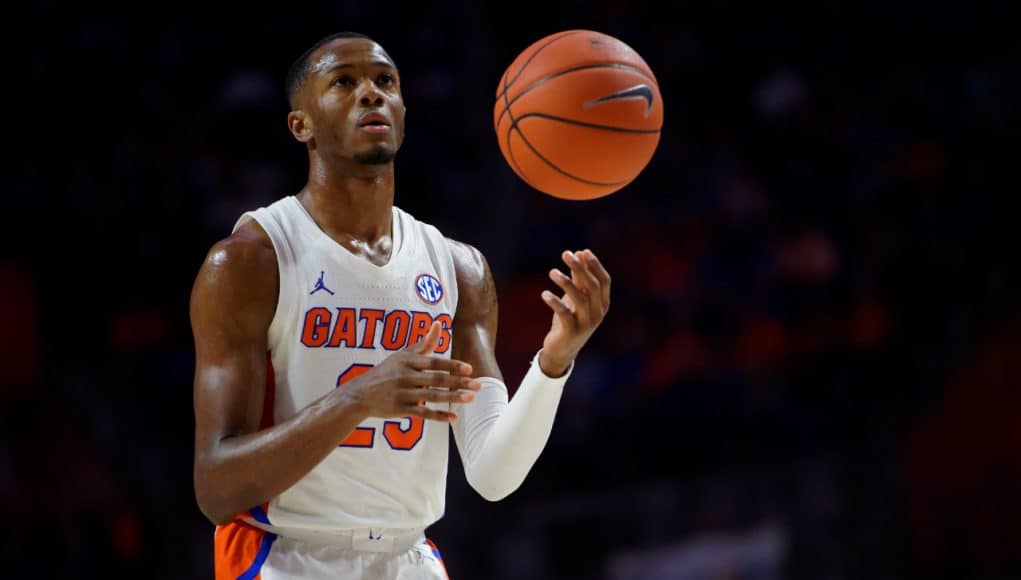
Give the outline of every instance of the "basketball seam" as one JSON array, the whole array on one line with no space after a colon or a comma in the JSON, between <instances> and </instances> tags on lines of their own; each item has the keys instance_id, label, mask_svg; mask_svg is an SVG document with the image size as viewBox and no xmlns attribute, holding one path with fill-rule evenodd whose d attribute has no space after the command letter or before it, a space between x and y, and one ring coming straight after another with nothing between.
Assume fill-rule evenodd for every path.
<instances>
[{"instance_id":1,"label":"basketball seam","mask_svg":"<svg viewBox=\"0 0 1021 580\"><path fill-rule=\"evenodd\" d=\"M639 68L633 66L620 63L599 63L601 64L584 65L552 73L542 78L535 81L508 102L506 98L504 98L506 105L496 120L497 126L505 113L508 113L511 105L523 96L547 81L574 72L585 70L601 68L613 68L629 70L635 72L647 79L655 85L658 93L658 84L655 79ZM499 96L505 97L506 91ZM508 89L510 85L505 85Z\"/></svg>"},{"instance_id":2,"label":"basketball seam","mask_svg":"<svg viewBox=\"0 0 1021 580\"><path fill-rule=\"evenodd\" d=\"M583 183L598 186L617 186L628 183L627 181L606 183L594 182L580 178L569 173L559 167L547 159L532 146L523 133L517 126L517 120L509 109L509 103L507 103L507 113L510 120L511 124L507 132L507 143L506 147L509 156L516 169L516 173L527 183L534 188L543 192L543 189L537 186L528 179L513 153L510 140L512 132L517 131L522 140L525 144L537 157L556 171L567 177ZM503 96L506 104L507 100L506 89L509 85L505 80L505 90Z\"/></svg>"},{"instance_id":3,"label":"basketball seam","mask_svg":"<svg viewBox=\"0 0 1021 580\"><path fill-rule=\"evenodd\" d=\"M504 91L498 97L498 99L502 97L507 105L506 109L511 122L507 132L506 143L506 147L508 155L515 169L515 172L527 183L532 187L540 191L542 190L529 180L524 171L518 163L511 147L511 134L515 129L515 120L513 114L509 112L509 103L507 103L507 90L510 85L505 74L504 81Z\"/></svg>"},{"instance_id":4,"label":"basketball seam","mask_svg":"<svg viewBox=\"0 0 1021 580\"><path fill-rule=\"evenodd\" d=\"M560 117L538 112L530 112L515 118L512 117L512 122L515 127L523 119L531 117L538 117L546 119L589 128L619 132L641 134L657 134L661 133L661 129L634 129L593 123Z\"/></svg>"},{"instance_id":5,"label":"basketball seam","mask_svg":"<svg viewBox=\"0 0 1021 580\"><path fill-rule=\"evenodd\" d=\"M510 145L510 138L513 127L510 127L507 133L507 151L513 165L517 168L516 172L527 184L536 189L541 190L541 189L531 182L525 174L516 160L512 149Z\"/></svg>"},{"instance_id":6,"label":"basketball seam","mask_svg":"<svg viewBox=\"0 0 1021 580\"><path fill-rule=\"evenodd\" d=\"M550 45L563 38L583 32L580 29L579 30L566 32L551 39L546 43L538 48L536 50L523 64L519 70L509 82L504 81L504 89L502 93L497 94L497 99L501 98L509 88L518 78L523 72L534 58L543 50Z\"/></svg>"},{"instance_id":7,"label":"basketball seam","mask_svg":"<svg viewBox=\"0 0 1021 580\"><path fill-rule=\"evenodd\" d=\"M497 98L503 98L505 102L505 111L509 116L511 124L507 131L506 148L511 161L516 169L516 173L527 183L532 187L538 190L543 191L529 180L514 155L510 140L512 132L516 131L524 143L540 160L559 173L573 180L590 185L602 187L620 186L627 184L630 180L614 182L599 182L583 179L568 172L559 167L537 151L518 127L518 121L510 110L510 102L507 97L507 93L510 86L520 75L531 60L544 48L557 40L574 33L567 33L552 40L538 49L529 59L514 78L508 81L504 75L504 89L502 93L498 94ZM601 66L612 66L618 63L611 65L598 65ZM626 65L622 65L627 68L633 68Z\"/></svg>"},{"instance_id":8,"label":"basketball seam","mask_svg":"<svg viewBox=\"0 0 1021 580\"><path fill-rule=\"evenodd\" d=\"M611 182L601 182L584 179L574 175L561 168L542 155L528 140L524 134L517 126L512 116L512 124L508 134L508 149L510 152L510 142L509 135L511 130L516 131L519 135L527 147L541 160L553 169L567 177L586 184L598 186L613 186L627 184L630 180Z\"/></svg>"}]
</instances>

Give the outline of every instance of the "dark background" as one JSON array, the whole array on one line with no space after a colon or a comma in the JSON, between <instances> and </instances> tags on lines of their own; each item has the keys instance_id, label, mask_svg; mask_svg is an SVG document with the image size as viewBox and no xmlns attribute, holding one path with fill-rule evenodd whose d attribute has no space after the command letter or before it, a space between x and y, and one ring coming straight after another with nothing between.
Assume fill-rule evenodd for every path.
<instances>
[{"instance_id":1,"label":"dark background","mask_svg":"<svg viewBox=\"0 0 1021 580\"><path fill-rule=\"evenodd\" d=\"M289 62L323 35L343 29L368 33L386 48L401 69L409 133L397 161L397 204L488 256L502 300L499 359L511 385L520 379L549 322L539 295L562 249L593 248L614 276L613 309L576 364L548 447L523 486L504 502L488 504L468 488L452 452L447 513L431 530L453 578L896 579L1021 577L1021 338L1019 331L1019 252L1013 215L1021 105L1021 50L1017 22L999 10L970 3L823 2L800 8L751 2L689 2L661 7L639 2L478 3L452 0L420 3L292 2L269 6L172 3L76 7L57 2L20 3L0 20L6 108L0 210L0 568L12 578L212 578L212 526L196 509L191 482L193 349L187 309L191 284L209 245L226 235L240 213L295 192L305 183L306 153L286 131L283 77ZM656 73L666 105L662 141L646 171L614 196L583 203L555 200L525 186L501 158L491 126L497 80L519 51L545 35L577 27L606 32L635 47Z\"/></svg>"}]
</instances>

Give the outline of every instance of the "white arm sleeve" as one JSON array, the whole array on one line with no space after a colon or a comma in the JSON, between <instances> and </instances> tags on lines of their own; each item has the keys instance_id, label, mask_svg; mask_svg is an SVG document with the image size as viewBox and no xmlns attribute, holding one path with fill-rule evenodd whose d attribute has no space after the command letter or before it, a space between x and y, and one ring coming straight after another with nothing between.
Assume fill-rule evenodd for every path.
<instances>
[{"instance_id":1,"label":"white arm sleeve","mask_svg":"<svg viewBox=\"0 0 1021 580\"><path fill-rule=\"evenodd\" d=\"M564 385L573 369L574 363L561 378L548 378L539 367L537 353L512 400L508 401L508 391L503 382L489 376L476 379L483 385L472 403L452 405L452 411L460 417L451 425L469 484L486 500L495 501L502 499L518 488L541 453L549 437Z\"/></svg>"}]
</instances>

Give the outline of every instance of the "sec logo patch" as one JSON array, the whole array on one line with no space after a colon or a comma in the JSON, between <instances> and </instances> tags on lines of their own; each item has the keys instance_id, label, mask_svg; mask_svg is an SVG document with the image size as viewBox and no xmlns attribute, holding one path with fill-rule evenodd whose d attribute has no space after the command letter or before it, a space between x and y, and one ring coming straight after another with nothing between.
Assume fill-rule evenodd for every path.
<instances>
[{"instance_id":1,"label":"sec logo patch","mask_svg":"<svg viewBox=\"0 0 1021 580\"><path fill-rule=\"evenodd\" d=\"M444 291L442 286L437 278L429 274L420 274L415 281L415 286L416 292L420 299L427 304L432 305L436 304L442 299Z\"/></svg>"}]
</instances>

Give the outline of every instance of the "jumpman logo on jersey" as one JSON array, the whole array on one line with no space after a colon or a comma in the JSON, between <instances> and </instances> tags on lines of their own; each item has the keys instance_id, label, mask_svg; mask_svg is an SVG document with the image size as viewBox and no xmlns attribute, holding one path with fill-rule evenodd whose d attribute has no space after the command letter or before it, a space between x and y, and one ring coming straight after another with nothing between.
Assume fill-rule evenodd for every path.
<instances>
[{"instance_id":1,"label":"jumpman logo on jersey","mask_svg":"<svg viewBox=\"0 0 1021 580\"><path fill-rule=\"evenodd\" d=\"M321 271L320 275L313 289L309 294L313 294L318 291L322 290L327 292L331 295L334 295L334 292L325 286L324 279L324 271Z\"/></svg>"}]
</instances>

